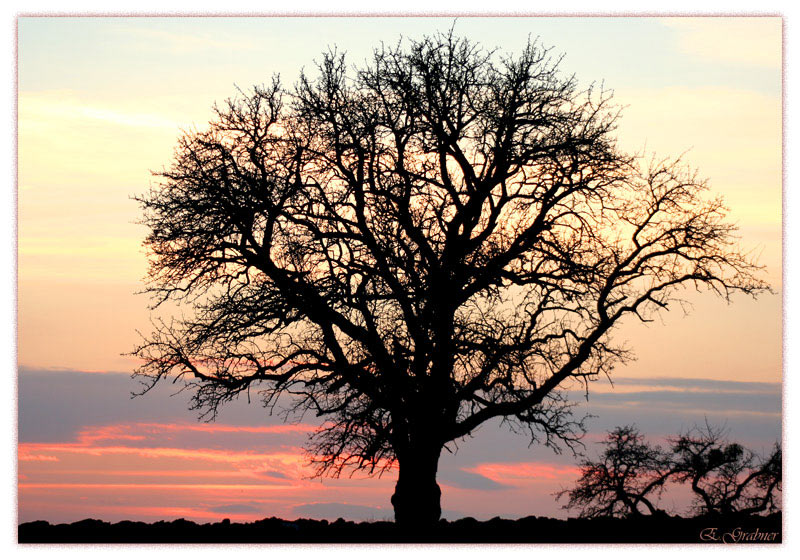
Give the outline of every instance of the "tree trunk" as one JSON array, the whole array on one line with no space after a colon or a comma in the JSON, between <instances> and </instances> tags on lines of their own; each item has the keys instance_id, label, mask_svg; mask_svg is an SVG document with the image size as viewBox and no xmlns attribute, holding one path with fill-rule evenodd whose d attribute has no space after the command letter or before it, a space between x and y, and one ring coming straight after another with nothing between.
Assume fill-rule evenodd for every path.
<instances>
[{"instance_id":1,"label":"tree trunk","mask_svg":"<svg viewBox=\"0 0 800 560\"><path fill-rule=\"evenodd\" d=\"M395 514L395 523L405 530L424 530L432 527L439 521L441 514L441 507L440 503L441 491L436 481L438 462L441 451L440 447L426 446L422 448L410 448L398 458L399 472L394 494L391 499Z\"/></svg>"}]
</instances>

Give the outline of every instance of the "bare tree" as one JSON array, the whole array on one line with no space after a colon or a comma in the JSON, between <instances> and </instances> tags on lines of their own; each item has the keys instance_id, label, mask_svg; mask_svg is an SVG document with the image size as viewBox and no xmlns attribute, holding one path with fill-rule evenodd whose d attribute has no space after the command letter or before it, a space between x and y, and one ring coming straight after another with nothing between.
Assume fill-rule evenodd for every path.
<instances>
[{"instance_id":1,"label":"bare tree","mask_svg":"<svg viewBox=\"0 0 800 560\"><path fill-rule=\"evenodd\" d=\"M565 496L569 499L564 509L578 509L581 517L641 516L644 511L652 515L661 512L652 501L660 496L665 484L674 471L670 455L658 446L651 446L634 426L616 427L607 437L599 460L584 459L581 464L581 476L574 488L556 493L559 499Z\"/></svg>"},{"instance_id":2,"label":"bare tree","mask_svg":"<svg viewBox=\"0 0 800 560\"><path fill-rule=\"evenodd\" d=\"M704 427L696 427L669 440L671 445L669 452L647 443L639 432L632 426L619 427L609 432L599 459L595 460L585 459L581 465L581 476L573 488L556 493L559 499L565 496L569 499L564 509L578 509L580 517L619 516L639 516L643 510L652 515L660 512L652 501L653 497L659 498L667 482L688 483L697 497L690 512L701 515L748 515L778 509L782 480L782 456L780 444L776 443L771 453L765 458L761 458L741 445L727 441L724 429L713 427L707 423Z\"/></svg>"},{"instance_id":3,"label":"bare tree","mask_svg":"<svg viewBox=\"0 0 800 560\"><path fill-rule=\"evenodd\" d=\"M438 460L446 443L465 437L487 420L501 417L550 445L573 444L582 433L559 389L572 380L587 381L607 373L630 353L612 341L612 332L624 317L645 321L674 302L684 288L709 289L726 298L736 291L754 295L766 289L755 264L735 247L735 228L727 222L722 201L706 195L706 184L678 161L652 161L648 166L617 149L613 135L617 114L607 93L579 90L574 79L561 77L549 51L532 42L517 57L493 54L451 33L378 48L369 62L351 72L338 52L325 53L313 78L304 74L290 92L277 81L219 105L207 130L189 132L180 139L173 161L147 195L139 196L150 233L145 242L151 257L149 289L157 301L182 303L186 318L158 321L152 334L133 352L144 360L137 372L148 386L175 375L194 389L194 406L212 419L219 405L253 389L271 406L281 394L293 396L298 410L309 410L328 419L308 446L322 476L351 468L379 472L394 465L399 468L393 503L398 524L433 523L440 517L440 491L436 478Z\"/></svg>"},{"instance_id":4,"label":"bare tree","mask_svg":"<svg viewBox=\"0 0 800 560\"><path fill-rule=\"evenodd\" d=\"M778 509L777 499L782 486L782 452L780 444L776 443L768 457L760 457L739 444L727 441L724 430L707 424L703 427L696 427L672 440L677 480L689 483L696 497L694 509L697 514L716 515L751 514Z\"/></svg>"}]
</instances>

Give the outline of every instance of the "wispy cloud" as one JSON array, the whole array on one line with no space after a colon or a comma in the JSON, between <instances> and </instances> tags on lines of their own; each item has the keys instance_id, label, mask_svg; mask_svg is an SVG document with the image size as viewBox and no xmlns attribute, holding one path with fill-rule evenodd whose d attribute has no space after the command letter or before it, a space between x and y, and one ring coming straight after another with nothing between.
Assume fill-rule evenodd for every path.
<instances>
[{"instance_id":1,"label":"wispy cloud","mask_svg":"<svg viewBox=\"0 0 800 560\"><path fill-rule=\"evenodd\" d=\"M200 433L212 435L229 434L254 434L258 435L269 434L273 435L292 434L307 434L315 430L316 426L309 424L284 424L261 426L242 426L221 424L203 423L190 424L186 423L166 423L138 422L92 427L88 427L79 432L77 440L81 444L91 444L105 440L144 440L148 438L153 438L167 434L169 438L182 433Z\"/></svg>"},{"instance_id":2,"label":"wispy cloud","mask_svg":"<svg viewBox=\"0 0 800 560\"><path fill-rule=\"evenodd\" d=\"M139 128L165 128L176 131L181 124L166 116L142 111L134 106L130 108L121 107L119 103L90 103L81 99L71 92L66 91L22 92L19 97L19 119L21 131L35 130L44 127L52 130L59 123L65 121L78 121L84 128L91 120L121 126Z\"/></svg>"},{"instance_id":3,"label":"wispy cloud","mask_svg":"<svg viewBox=\"0 0 800 560\"><path fill-rule=\"evenodd\" d=\"M707 412L726 412L733 416L754 414L779 416L782 408L781 395L781 383L745 382L725 380L655 377L621 377L613 379L614 387L598 385L588 392L588 403L606 407L647 408L652 411L664 411L671 410L685 414L690 411ZM587 397L575 390L572 397L580 402Z\"/></svg>"},{"instance_id":4,"label":"wispy cloud","mask_svg":"<svg viewBox=\"0 0 800 560\"><path fill-rule=\"evenodd\" d=\"M779 68L781 64L781 19L777 17L707 17L705 18L665 18L659 21L675 30L678 34L679 45L683 52L690 55L732 64Z\"/></svg>"},{"instance_id":5,"label":"wispy cloud","mask_svg":"<svg viewBox=\"0 0 800 560\"><path fill-rule=\"evenodd\" d=\"M779 394L783 388L780 383L723 380L695 378L645 377L614 377L614 386L631 386L670 387L690 390L717 391L744 393Z\"/></svg>"},{"instance_id":6,"label":"wispy cloud","mask_svg":"<svg viewBox=\"0 0 800 560\"><path fill-rule=\"evenodd\" d=\"M781 412L781 400L779 394L769 393L759 393L753 394L738 392L687 391L683 390L652 390L646 391L608 392L590 394L589 400L601 405L633 407L647 407L653 410L699 411L726 411L733 415L760 414L779 416Z\"/></svg>"},{"instance_id":7,"label":"wispy cloud","mask_svg":"<svg viewBox=\"0 0 800 560\"><path fill-rule=\"evenodd\" d=\"M154 459L161 458L172 458L238 465L242 464L258 466L260 471L281 466L280 472L300 469L305 462L302 450L288 442L279 440L271 442L250 440L249 450L236 450L229 447L209 447L217 442L207 438L211 435L241 433L250 435L307 433L312 426L302 425L285 425L254 427L250 426L166 424L158 424L145 422L86 427L80 431L74 441L62 442L20 442L19 451L21 457L51 456L56 457L60 454L71 454L95 456L132 455ZM197 432L204 434L206 446L191 447L196 441L182 439L180 434Z\"/></svg>"},{"instance_id":8,"label":"wispy cloud","mask_svg":"<svg viewBox=\"0 0 800 560\"><path fill-rule=\"evenodd\" d=\"M513 463L491 462L480 464L467 470L478 474L501 484L513 486L528 483L531 479L540 480L572 480L580 470L575 466L541 462L519 462Z\"/></svg>"},{"instance_id":9,"label":"wispy cloud","mask_svg":"<svg viewBox=\"0 0 800 560\"><path fill-rule=\"evenodd\" d=\"M159 29L152 27L143 27L139 25L122 25L117 28L117 32L135 41L133 43L138 51L143 48L159 50L172 54L190 54L194 56L201 56L201 53L211 51L235 52L233 51L246 52L256 49L258 45L253 40L235 36L231 33L222 32L218 29L212 32L199 29L193 30Z\"/></svg>"},{"instance_id":10,"label":"wispy cloud","mask_svg":"<svg viewBox=\"0 0 800 560\"><path fill-rule=\"evenodd\" d=\"M29 451L25 449L21 449L18 455L18 460L26 462L59 462L59 458L53 455L34 454Z\"/></svg>"}]
</instances>

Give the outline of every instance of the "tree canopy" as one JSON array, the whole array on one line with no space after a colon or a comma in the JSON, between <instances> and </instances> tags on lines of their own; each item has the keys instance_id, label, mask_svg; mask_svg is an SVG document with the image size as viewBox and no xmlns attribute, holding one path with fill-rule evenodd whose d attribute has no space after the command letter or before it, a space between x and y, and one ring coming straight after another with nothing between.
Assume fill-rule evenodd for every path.
<instances>
[{"instance_id":1,"label":"tree canopy","mask_svg":"<svg viewBox=\"0 0 800 560\"><path fill-rule=\"evenodd\" d=\"M646 322L677 299L684 288L709 289L726 298L736 292L756 294L767 288L754 261L739 249L722 200L708 194L706 182L678 160L646 160L618 149L614 134L618 113L606 91L580 89L575 79L558 74L559 59L534 41L516 56L490 52L452 32L377 48L363 66L351 68L337 51L325 52L312 75L304 73L293 88L284 88L277 78L216 106L209 127L184 133L170 165L158 174L150 192L141 196L151 266L148 289L158 302L177 301L184 316L161 319L135 352L143 361L137 372L149 387L165 378L180 378L192 388L194 406L211 419L222 403L255 390L269 406L281 395L291 396L296 407L327 418L308 446L321 475L353 468L376 472L398 464L399 478L393 502L398 521L439 519L436 467L443 445L466 436L488 419L502 418L555 446L576 441L581 432L559 388L571 380L587 381L606 374L630 352L613 341L612 332L625 317Z\"/></svg>"}]
</instances>

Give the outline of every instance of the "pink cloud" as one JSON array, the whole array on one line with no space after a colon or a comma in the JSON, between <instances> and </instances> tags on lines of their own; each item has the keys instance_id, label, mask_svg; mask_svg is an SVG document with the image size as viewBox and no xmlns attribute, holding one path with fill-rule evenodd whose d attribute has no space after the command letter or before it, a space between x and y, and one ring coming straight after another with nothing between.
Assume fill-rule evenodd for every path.
<instances>
[{"instance_id":1,"label":"pink cloud","mask_svg":"<svg viewBox=\"0 0 800 560\"><path fill-rule=\"evenodd\" d=\"M52 455L32 454L23 450L18 453L18 461L33 462L58 462L59 458Z\"/></svg>"},{"instance_id":2,"label":"pink cloud","mask_svg":"<svg viewBox=\"0 0 800 560\"><path fill-rule=\"evenodd\" d=\"M152 520L182 517L199 520L217 520L223 517L239 520L254 520L274 515L289 518L297 504L320 498L339 500L343 489L351 496L360 496L364 504L388 502L392 481L353 479L322 482L310 479L313 472L302 449L285 438L314 429L310 425L242 426L207 424L178 424L141 422L87 427L80 431L72 442L24 442L19 444L20 469L19 492L20 521L45 518L54 521L72 521L86 517L98 517L109 520L132 519ZM225 447L235 433L243 437L235 442L242 450Z\"/></svg>"},{"instance_id":3,"label":"pink cloud","mask_svg":"<svg viewBox=\"0 0 800 560\"><path fill-rule=\"evenodd\" d=\"M577 466L538 462L518 462L514 463L483 463L471 468L465 468L464 470L478 474L499 483L513 485L530 485L532 479L537 480L545 479L550 480L573 480L579 476L580 471Z\"/></svg>"}]
</instances>

